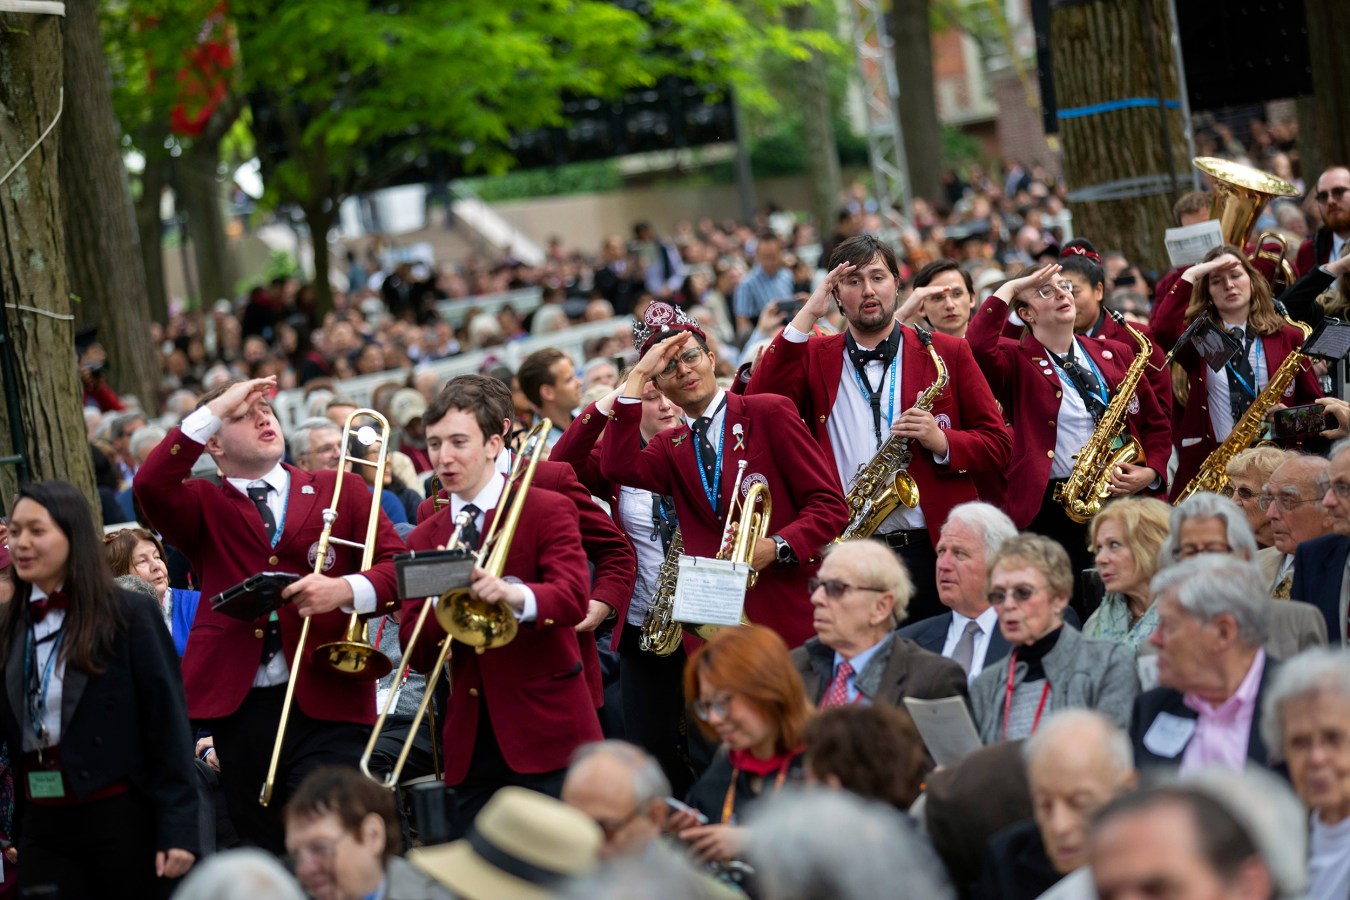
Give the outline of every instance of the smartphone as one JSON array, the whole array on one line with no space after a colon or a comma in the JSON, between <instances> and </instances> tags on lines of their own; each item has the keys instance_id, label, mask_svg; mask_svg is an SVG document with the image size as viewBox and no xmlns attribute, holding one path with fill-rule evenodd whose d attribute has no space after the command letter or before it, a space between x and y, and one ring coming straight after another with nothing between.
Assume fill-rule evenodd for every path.
<instances>
[{"instance_id":1,"label":"smartphone","mask_svg":"<svg viewBox=\"0 0 1350 900\"><path fill-rule=\"evenodd\" d=\"M695 818L701 826L709 823L707 816L685 803L673 797L665 797L665 803L671 812L680 812L687 813Z\"/></svg>"},{"instance_id":2,"label":"smartphone","mask_svg":"<svg viewBox=\"0 0 1350 900\"><path fill-rule=\"evenodd\" d=\"M801 309L804 305L803 301L780 301L778 304L778 312L783 315L786 321L791 321Z\"/></svg>"},{"instance_id":3,"label":"smartphone","mask_svg":"<svg viewBox=\"0 0 1350 900\"><path fill-rule=\"evenodd\" d=\"M1326 428L1324 407L1316 403L1279 410L1273 414L1272 437L1279 439L1297 439L1317 435Z\"/></svg>"}]
</instances>

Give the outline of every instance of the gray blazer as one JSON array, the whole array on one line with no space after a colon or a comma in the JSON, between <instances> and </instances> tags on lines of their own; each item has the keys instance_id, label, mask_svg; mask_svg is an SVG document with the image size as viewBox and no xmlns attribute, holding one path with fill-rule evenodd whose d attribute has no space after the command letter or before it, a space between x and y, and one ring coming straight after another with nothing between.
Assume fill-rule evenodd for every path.
<instances>
[{"instance_id":1,"label":"gray blazer","mask_svg":"<svg viewBox=\"0 0 1350 900\"><path fill-rule=\"evenodd\" d=\"M1140 689L1133 650L1126 645L1110 641L1087 638L1071 627L1064 626L1062 634L1042 663L1051 688L1048 713L1073 707L1097 710L1123 729L1128 727L1134 700ZM970 685L970 698L975 721L982 740L987 744L1002 740L1002 719L1010 656L982 672ZM1027 664L1020 661L1014 673L1014 686L1020 685L1026 676Z\"/></svg>"},{"instance_id":2,"label":"gray blazer","mask_svg":"<svg viewBox=\"0 0 1350 900\"><path fill-rule=\"evenodd\" d=\"M389 859L386 868L386 900L455 900L455 894L416 868L408 861L402 857L394 856Z\"/></svg>"}]
</instances>

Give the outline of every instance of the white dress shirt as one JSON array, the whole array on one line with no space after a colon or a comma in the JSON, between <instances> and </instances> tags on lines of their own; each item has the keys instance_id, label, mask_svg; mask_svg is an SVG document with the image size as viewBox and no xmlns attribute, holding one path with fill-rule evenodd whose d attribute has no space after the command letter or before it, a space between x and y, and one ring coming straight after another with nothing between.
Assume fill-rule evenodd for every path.
<instances>
[{"instance_id":1,"label":"white dress shirt","mask_svg":"<svg viewBox=\"0 0 1350 900\"><path fill-rule=\"evenodd\" d=\"M968 682L972 682L985 666L985 660L993 631L998 627L997 611L991 606L973 620L953 610L946 639L944 643L941 655L946 658L951 658L957 643L965 632L968 622L975 621L981 630L973 639L973 650Z\"/></svg>"},{"instance_id":2,"label":"white dress shirt","mask_svg":"<svg viewBox=\"0 0 1350 900\"><path fill-rule=\"evenodd\" d=\"M618 501L620 525L629 537L637 557L637 576L625 620L628 625L641 626L656 591L659 571L665 556L661 539L653 524L653 493L644 489L620 485Z\"/></svg>"},{"instance_id":3,"label":"white dress shirt","mask_svg":"<svg viewBox=\"0 0 1350 900\"><path fill-rule=\"evenodd\" d=\"M1211 369L1206 380L1209 416L1215 442L1223 442L1233 430L1234 424L1227 371L1226 367L1215 374ZM1268 369L1260 336L1255 336L1248 353L1248 357L1254 376L1254 389L1258 394L1268 383ZM1229 326L1221 325L1225 330Z\"/></svg>"},{"instance_id":4,"label":"white dress shirt","mask_svg":"<svg viewBox=\"0 0 1350 900\"><path fill-rule=\"evenodd\" d=\"M1044 349L1048 357L1040 360L1041 368L1055 371L1061 382L1061 401L1055 429L1056 437L1054 456L1051 462L1050 479L1065 479L1069 477L1074 465L1073 455L1080 453L1093 436L1096 428L1096 421L1087 407L1086 402L1073 382L1050 354L1052 350ZM1105 388L1109 388L1100 370L1088 360L1076 337L1066 358L1093 372ZM1027 423L1033 427L1041 423Z\"/></svg>"},{"instance_id":5,"label":"white dress shirt","mask_svg":"<svg viewBox=\"0 0 1350 900\"><path fill-rule=\"evenodd\" d=\"M479 511L475 518L474 522L481 539L486 537L485 521L487 512L496 508L500 500L506 484L505 478L498 473L493 475L482 489L471 499L465 499L455 492L450 495L450 512L452 521L456 519L466 506L472 503ZM537 612L537 601L532 589L527 585L513 578L505 578L520 588L524 596L523 610L514 612L518 621L531 622L535 620Z\"/></svg>"},{"instance_id":6,"label":"white dress shirt","mask_svg":"<svg viewBox=\"0 0 1350 900\"><path fill-rule=\"evenodd\" d=\"M51 609L42 620L33 624L33 639L35 643L33 666L34 678L40 683L52 653L58 646L57 634L64 624L65 610ZM42 721L48 731L47 746L57 746L61 741L61 712L64 674L66 663L62 656L58 656L48 681L42 713ZM43 746L39 741L34 729L31 724L23 730L23 752L37 751ZM31 587L30 602L47 599L48 594L35 584ZM21 722L28 722L29 718L25 710L16 710ZM29 702L28 684L24 684L23 692L25 703Z\"/></svg>"}]
</instances>

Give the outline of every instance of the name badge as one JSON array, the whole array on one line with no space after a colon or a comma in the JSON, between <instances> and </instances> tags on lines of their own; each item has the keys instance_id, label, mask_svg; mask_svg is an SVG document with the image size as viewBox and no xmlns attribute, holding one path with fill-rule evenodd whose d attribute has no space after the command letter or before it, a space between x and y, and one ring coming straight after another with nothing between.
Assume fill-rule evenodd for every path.
<instances>
[{"instance_id":1,"label":"name badge","mask_svg":"<svg viewBox=\"0 0 1350 900\"><path fill-rule=\"evenodd\" d=\"M1182 752L1193 735L1197 726L1196 720L1162 712L1157 716L1145 734L1142 741L1146 749L1158 756L1166 758L1174 758Z\"/></svg>"},{"instance_id":2,"label":"name badge","mask_svg":"<svg viewBox=\"0 0 1350 900\"><path fill-rule=\"evenodd\" d=\"M29 792L31 797L40 799L61 798L65 796L62 776L59 771L37 771L28 773Z\"/></svg>"}]
</instances>

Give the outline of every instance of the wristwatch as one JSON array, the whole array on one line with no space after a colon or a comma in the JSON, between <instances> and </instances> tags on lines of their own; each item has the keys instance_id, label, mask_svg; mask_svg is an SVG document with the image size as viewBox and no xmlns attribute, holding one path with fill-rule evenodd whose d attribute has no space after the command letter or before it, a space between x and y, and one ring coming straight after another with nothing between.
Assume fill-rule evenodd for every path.
<instances>
[{"instance_id":1,"label":"wristwatch","mask_svg":"<svg viewBox=\"0 0 1350 900\"><path fill-rule=\"evenodd\" d=\"M775 544L775 561L780 564L787 565L795 563L796 557L787 541L779 535L772 535L771 538Z\"/></svg>"}]
</instances>

